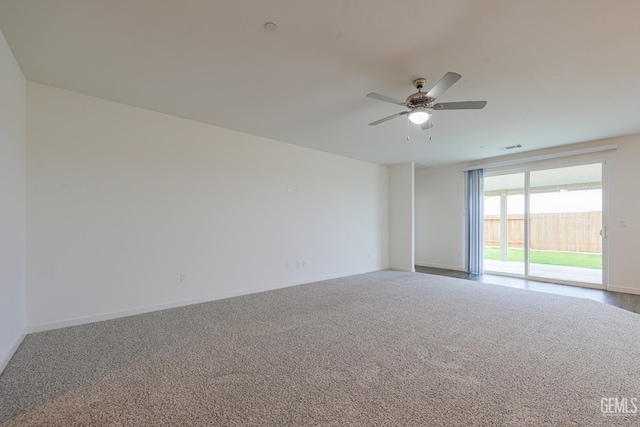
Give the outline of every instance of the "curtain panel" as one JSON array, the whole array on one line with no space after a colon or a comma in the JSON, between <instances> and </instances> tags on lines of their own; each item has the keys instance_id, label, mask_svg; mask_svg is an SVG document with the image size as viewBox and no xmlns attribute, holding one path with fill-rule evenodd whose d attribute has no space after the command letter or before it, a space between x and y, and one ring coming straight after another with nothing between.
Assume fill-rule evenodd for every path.
<instances>
[{"instance_id":1,"label":"curtain panel","mask_svg":"<svg viewBox=\"0 0 640 427\"><path fill-rule=\"evenodd\" d=\"M466 198L467 200L467 234L468 232L467 240L469 245L468 252L468 265L469 273L476 274L483 274L484 216L484 198L483 169L470 170L466 172L467 190Z\"/></svg>"}]
</instances>

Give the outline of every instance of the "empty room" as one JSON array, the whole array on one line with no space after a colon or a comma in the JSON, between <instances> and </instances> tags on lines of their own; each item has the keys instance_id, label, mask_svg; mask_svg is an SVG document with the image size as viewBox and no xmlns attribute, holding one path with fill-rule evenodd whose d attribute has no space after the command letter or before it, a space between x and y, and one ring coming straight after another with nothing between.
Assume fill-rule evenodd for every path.
<instances>
[{"instance_id":1,"label":"empty room","mask_svg":"<svg viewBox=\"0 0 640 427\"><path fill-rule=\"evenodd\" d=\"M623 0L508 1L248 0L0 0L0 426L142 425L261 426L571 426L638 425L640 421L640 282L635 258L640 237L640 119L639 2Z\"/></svg>"}]
</instances>

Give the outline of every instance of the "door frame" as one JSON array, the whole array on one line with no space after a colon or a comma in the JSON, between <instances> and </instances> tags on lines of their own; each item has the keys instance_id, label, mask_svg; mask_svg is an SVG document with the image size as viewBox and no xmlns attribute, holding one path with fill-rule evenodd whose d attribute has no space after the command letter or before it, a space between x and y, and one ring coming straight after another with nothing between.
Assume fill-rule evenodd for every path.
<instances>
[{"instance_id":1,"label":"door frame","mask_svg":"<svg viewBox=\"0 0 640 427\"><path fill-rule=\"evenodd\" d=\"M526 164L521 164L516 167L489 169L484 170L484 177L488 177L520 173L524 173L524 177L525 241L524 254L525 258L524 275L504 273L486 270L492 274L516 277L544 282L564 284L568 285L605 290L609 290L609 174L607 164L607 158L599 157L574 161L569 161L565 158L554 160L548 160ZM543 278L536 276L530 276L530 264L529 260L530 244L530 173L536 171L592 164L601 163L602 179L602 222L601 226L603 231L602 242L602 283L600 284Z\"/></svg>"}]
</instances>

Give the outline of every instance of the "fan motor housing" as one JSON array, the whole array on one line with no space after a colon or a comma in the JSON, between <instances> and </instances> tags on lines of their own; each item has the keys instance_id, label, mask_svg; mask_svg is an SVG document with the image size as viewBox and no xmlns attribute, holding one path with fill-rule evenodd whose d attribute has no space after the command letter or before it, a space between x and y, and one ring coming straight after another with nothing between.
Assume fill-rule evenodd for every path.
<instances>
[{"instance_id":1,"label":"fan motor housing","mask_svg":"<svg viewBox=\"0 0 640 427\"><path fill-rule=\"evenodd\" d=\"M435 99L428 96L427 93L422 92L418 92L409 96L405 101L407 105L412 108L421 107L427 107L433 103Z\"/></svg>"}]
</instances>

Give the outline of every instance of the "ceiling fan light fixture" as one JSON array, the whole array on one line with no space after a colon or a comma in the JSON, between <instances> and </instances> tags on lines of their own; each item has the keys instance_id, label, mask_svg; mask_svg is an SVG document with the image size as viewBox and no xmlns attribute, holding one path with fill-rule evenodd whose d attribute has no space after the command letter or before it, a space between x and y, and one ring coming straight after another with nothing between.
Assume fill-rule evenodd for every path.
<instances>
[{"instance_id":1,"label":"ceiling fan light fixture","mask_svg":"<svg viewBox=\"0 0 640 427\"><path fill-rule=\"evenodd\" d=\"M395 118L407 115L410 121L421 126L424 131L432 127L432 123L430 120L432 114L432 110L460 110L481 109L485 107L487 103L486 101L447 102L434 104L435 100L444 92L460 79L462 75L452 72L447 72L428 92L421 92L425 82L425 78L418 78L413 82L418 92L411 95L405 100L398 99L373 92L366 95L367 97L390 103L396 104L408 108L407 110L388 116L370 123L369 126L375 126Z\"/></svg>"},{"instance_id":2,"label":"ceiling fan light fixture","mask_svg":"<svg viewBox=\"0 0 640 427\"><path fill-rule=\"evenodd\" d=\"M423 109L416 109L409 114L409 119L412 123L417 124L422 124L428 121L430 117L430 113Z\"/></svg>"}]
</instances>

